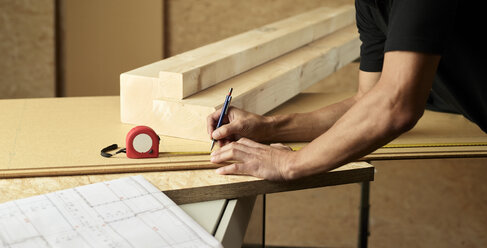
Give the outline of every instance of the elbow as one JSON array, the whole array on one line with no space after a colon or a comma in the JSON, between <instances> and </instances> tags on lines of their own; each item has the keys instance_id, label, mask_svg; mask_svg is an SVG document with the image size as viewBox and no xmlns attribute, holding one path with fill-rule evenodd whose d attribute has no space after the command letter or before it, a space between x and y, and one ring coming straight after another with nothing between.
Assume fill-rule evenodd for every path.
<instances>
[{"instance_id":1,"label":"elbow","mask_svg":"<svg viewBox=\"0 0 487 248\"><path fill-rule=\"evenodd\" d=\"M398 111L392 115L392 131L397 134L399 135L408 131L412 129L417 123L422 116L424 112L423 110L401 110L403 111Z\"/></svg>"}]
</instances>

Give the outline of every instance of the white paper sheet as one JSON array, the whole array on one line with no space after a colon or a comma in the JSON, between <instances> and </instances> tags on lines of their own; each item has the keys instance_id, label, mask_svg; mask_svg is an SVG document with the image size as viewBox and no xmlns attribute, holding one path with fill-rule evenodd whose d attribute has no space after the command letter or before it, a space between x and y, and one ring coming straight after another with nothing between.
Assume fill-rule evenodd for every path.
<instances>
[{"instance_id":1,"label":"white paper sheet","mask_svg":"<svg viewBox=\"0 0 487 248\"><path fill-rule=\"evenodd\" d=\"M169 198L141 176L134 176L70 189L13 201L0 204L0 248L47 247L67 247L71 248L84 247L142 247L146 248L157 247L222 247L220 243L185 213Z\"/></svg>"}]
</instances>

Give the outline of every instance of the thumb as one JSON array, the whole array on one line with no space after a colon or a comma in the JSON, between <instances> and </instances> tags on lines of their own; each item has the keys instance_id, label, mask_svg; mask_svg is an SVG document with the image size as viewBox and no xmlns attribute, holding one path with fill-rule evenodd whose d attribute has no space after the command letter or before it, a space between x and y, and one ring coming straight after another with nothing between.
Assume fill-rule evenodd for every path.
<instances>
[{"instance_id":1,"label":"thumb","mask_svg":"<svg viewBox=\"0 0 487 248\"><path fill-rule=\"evenodd\" d=\"M224 125L217 129L212 133L212 138L218 140L228 137L234 134L239 134L239 133L241 130L242 125L237 121L236 121Z\"/></svg>"}]
</instances>

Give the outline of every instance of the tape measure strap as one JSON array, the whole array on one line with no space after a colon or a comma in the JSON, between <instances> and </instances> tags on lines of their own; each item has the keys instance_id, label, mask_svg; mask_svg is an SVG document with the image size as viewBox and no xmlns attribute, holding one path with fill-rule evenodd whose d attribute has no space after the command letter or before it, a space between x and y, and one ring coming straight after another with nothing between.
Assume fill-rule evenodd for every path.
<instances>
[{"instance_id":1,"label":"tape measure strap","mask_svg":"<svg viewBox=\"0 0 487 248\"><path fill-rule=\"evenodd\" d=\"M472 143L435 143L413 144L389 144L382 147L383 148L411 148L432 147L454 147L477 146L487 146L487 143L481 142L474 142ZM166 155L171 156L190 156L205 155L209 155L210 153L211 152L201 151L196 151L192 152L160 152L159 154L162 156ZM303 146L291 146L292 150L297 151L303 148ZM117 148L117 147L110 149L113 150Z\"/></svg>"},{"instance_id":2,"label":"tape measure strap","mask_svg":"<svg viewBox=\"0 0 487 248\"><path fill-rule=\"evenodd\" d=\"M487 142L474 142L470 143L427 143L407 144L389 144L382 147L380 148L421 148L442 147L459 147L480 146L487 146ZM303 148L303 146L295 146L291 147L294 151L297 151Z\"/></svg>"},{"instance_id":3,"label":"tape measure strap","mask_svg":"<svg viewBox=\"0 0 487 248\"><path fill-rule=\"evenodd\" d=\"M458 147L479 146L487 146L487 142L472 142L466 143L429 143L409 144L389 144L382 147L383 148L412 148L431 147Z\"/></svg>"}]
</instances>

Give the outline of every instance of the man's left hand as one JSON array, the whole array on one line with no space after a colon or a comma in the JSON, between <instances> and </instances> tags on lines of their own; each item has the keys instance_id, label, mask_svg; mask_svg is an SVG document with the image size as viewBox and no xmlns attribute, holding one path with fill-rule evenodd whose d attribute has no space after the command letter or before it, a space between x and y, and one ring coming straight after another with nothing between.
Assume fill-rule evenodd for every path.
<instances>
[{"instance_id":1,"label":"man's left hand","mask_svg":"<svg viewBox=\"0 0 487 248\"><path fill-rule=\"evenodd\" d=\"M279 181L292 179L289 168L293 163L295 156L295 152L290 148L281 144L276 144L266 145L258 143L246 138L242 138L237 141L230 143L211 153L211 162L216 163L220 163L226 161L231 161L235 163L220 168L215 171L219 174L239 174L250 175L261 178L274 181Z\"/></svg>"}]
</instances>

